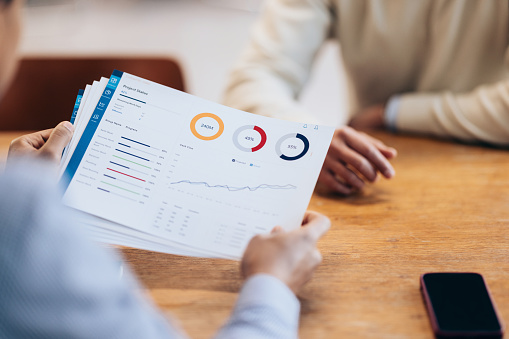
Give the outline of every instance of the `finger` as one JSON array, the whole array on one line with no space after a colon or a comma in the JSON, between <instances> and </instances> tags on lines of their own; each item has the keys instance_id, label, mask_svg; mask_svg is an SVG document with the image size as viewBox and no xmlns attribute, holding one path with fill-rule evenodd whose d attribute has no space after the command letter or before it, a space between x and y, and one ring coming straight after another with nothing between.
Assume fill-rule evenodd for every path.
<instances>
[{"instance_id":1,"label":"finger","mask_svg":"<svg viewBox=\"0 0 509 339\"><path fill-rule=\"evenodd\" d=\"M42 131L30 134L27 141L34 148L38 150L39 149L44 146L46 142L49 138L53 130L54 129L47 129Z\"/></svg>"},{"instance_id":2,"label":"finger","mask_svg":"<svg viewBox=\"0 0 509 339\"><path fill-rule=\"evenodd\" d=\"M30 147L34 149L40 149L44 144L49 137L53 129L48 129L43 131L35 132L30 134L24 135L15 139L11 143L11 147Z\"/></svg>"},{"instance_id":3,"label":"finger","mask_svg":"<svg viewBox=\"0 0 509 339\"><path fill-rule=\"evenodd\" d=\"M321 253L318 249L315 248L311 255L314 262L315 266L317 266L322 262L323 258L322 254Z\"/></svg>"},{"instance_id":4,"label":"finger","mask_svg":"<svg viewBox=\"0 0 509 339\"><path fill-rule=\"evenodd\" d=\"M350 146L346 144L343 144L338 147L333 149L333 156L335 156L338 161L345 163L349 165L356 170L361 174L368 180L372 182L376 179L377 175L376 167L363 155L359 153L354 149Z\"/></svg>"},{"instance_id":5,"label":"finger","mask_svg":"<svg viewBox=\"0 0 509 339\"><path fill-rule=\"evenodd\" d=\"M369 140L353 130L354 129L345 129L344 132L345 140L349 146L363 156L373 164L377 170L381 172L386 178L390 178L394 176L395 172L393 168L390 163L373 144ZM366 169L364 168L357 168L364 176L364 172L361 171ZM369 178L371 177L366 177L369 179L374 181L375 177ZM354 167L356 165L352 164Z\"/></svg>"},{"instance_id":6,"label":"finger","mask_svg":"<svg viewBox=\"0 0 509 339\"><path fill-rule=\"evenodd\" d=\"M34 133L30 134L36 136L41 139L45 142L49 139L50 136L54 129L55 128L50 128L52 129L48 129Z\"/></svg>"},{"instance_id":7,"label":"finger","mask_svg":"<svg viewBox=\"0 0 509 339\"><path fill-rule=\"evenodd\" d=\"M319 181L323 183L328 187L335 192L345 195L349 195L353 192L353 188L349 187L342 183L340 183L328 169L322 169L319 176Z\"/></svg>"},{"instance_id":8,"label":"finger","mask_svg":"<svg viewBox=\"0 0 509 339\"><path fill-rule=\"evenodd\" d=\"M337 176L341 179L337 181L342 181L348 185L356 189L362 189L364 186L364 181L351 170L344 165L340 162L329 157L325 161L324 166L330 169L330 171L334 173L337 180Z\"/></svg>"},{"instance_id":9,"label":"finger","mask_svg":"<svg viewBox=\"0 0 509 339\"><path fill-rule=\"evenodd\" d=\"M378 148L379 150L385 158L390 160L396 157L397 155L397 150L391 147L387 147L387 146L384 148Z\"/></svg>"},{"instance_id":10,"label":"finger","mask_svg":"<svg viewBox=\"0 0 509 339\"><path fill-rule=\"evenodd\" d=\"M276 226L271 230L271 234L274 235L275 235L279 234L284 233L284 229L280 226Z\"/></svg>"},{"instance_id":11,"label":"finger","mask_svg":"<svg viewBox=\"0 0 509 339\"><path fill-rule=\"evenodd\" d=\"M300 264L301 270L305 272L303 276L303 284L311 279L313 274L322 261L322 256L319 250L315 247L309 250L303 259Z\"/></svg>"},{"instance_id":12,"label":"finger","mask_svg":"<svg viewBox=\"0 0 509 339\"><path fill-rule=\"evenodd\" d=\"M73 125L69 121L64 121L59 124L54 128L45 144L40 150L56 159L59 159L64 149L71 139L74 129Z\"/></svg>"},{"instance_id":13,"label":"finger","mask_svg":"<svg viewBox=\"0 0 509 339\"><path fill-rule=\"evenodd\" d=\"M384 156L388 159L392 159L396 157L397 155L397 151L395 148L387 146L381 141L367 134L364 134L365 137L373 143Z\"/></svg>"},{"instance_id":14,"label":"finger","mask_svg":"<svg viewBox=\"0 0 509 339\"><path fill-rule=\"evenodd\" d=\"M315 242L319 240L329 229L331 224L329 219L325 216L321 214L316 213L308 217L308 222L301 227L300 230L304 236L309 238L311 241Z\"/></svg>"},{"instance_id":15,"label":"finger","mask_svg":"<svg viewBox=\"0 0 509 339\"><path fill-rule=\"evenodd\" d=\"M315 219L320 217L322 214L319 213L314 211L307 210L303 218L302 225L304 225Z\"/></svg>"}]
</instances>

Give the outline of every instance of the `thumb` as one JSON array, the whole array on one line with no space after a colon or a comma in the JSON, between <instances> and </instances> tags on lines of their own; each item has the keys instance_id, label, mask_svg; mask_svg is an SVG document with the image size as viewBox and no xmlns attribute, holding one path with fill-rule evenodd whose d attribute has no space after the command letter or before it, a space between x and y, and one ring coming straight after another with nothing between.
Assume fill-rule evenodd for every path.
<instances>
[{"instance_id":1,"label":"thumb","mask_svg":"<svg viewBox=\"0 0 509 339\"><path fill-rule=\"evenodd\" d=\"M42 152L47 154L56 159L60 158L65 147L70 141L74 131L74 127L69 121L65 121L60 123L54 128L45 144L41 149Z\"/></svg>"},{"instance_id":2,"label":"thumb","mask_svg":"<svg viewBox=\"0 0 509 339\"><path fill-rule=\"evenodd\" d=\"M369 135L365 134L365 135L387 159L392 159L396 157L397 155L397 151L395 148L387 146L381 141Z\"/></svg>"},{"instance_id":3,"label":"thumb","mask_svg":"<svg viewBox=\"0 0 509 339\"><path fill-rule=\"evenodd\" d=\"M311 239L316 243L320 238L324 236L329 229L331 224L330 220L325 216L315 212L308 212L308 218L305 223L300 230L304 235L306 232L310 239Z\"/></svg>"},{"instance_id":4,"label":"thumb","mask_svg":"<svg viewBox=\"0 0 509 339\"><path fill-rule=\"evenodd\" d=\"M284 229L280 226L276 226L271 230L271 234L274 235L282 233L284 233Z\"/></svg>"}]
</instances>

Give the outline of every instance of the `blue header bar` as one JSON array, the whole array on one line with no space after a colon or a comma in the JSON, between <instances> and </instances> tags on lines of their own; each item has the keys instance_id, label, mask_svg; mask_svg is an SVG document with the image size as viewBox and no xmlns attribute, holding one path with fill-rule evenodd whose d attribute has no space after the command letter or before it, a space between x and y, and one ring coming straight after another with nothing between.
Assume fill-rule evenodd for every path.
<instances>
[{"instance_id":1,"label":"blue header bar","mask_svg":"<svg viewBox=\"0 0 509 339\"><path fill-rule=\"evenodd\" d=\"M114 70L102 95L84 131L61 179L60 183L66 191L75 174L85 154L101 120L121 79L123 72L116 70Z\"/></svg>"},{"instance_id":2,"label":"blue header bar","mask_svg":"<svg viewBox=\"0 0 509 339\"><path fill-rule=\"evenodd\" d=\"M75 103L72 115L71 116L70 121L73 125L74 124L76 117L77 113L79 109L84 92L84 90L80 89L77 97Z\"/></svg>"}]
</instances>

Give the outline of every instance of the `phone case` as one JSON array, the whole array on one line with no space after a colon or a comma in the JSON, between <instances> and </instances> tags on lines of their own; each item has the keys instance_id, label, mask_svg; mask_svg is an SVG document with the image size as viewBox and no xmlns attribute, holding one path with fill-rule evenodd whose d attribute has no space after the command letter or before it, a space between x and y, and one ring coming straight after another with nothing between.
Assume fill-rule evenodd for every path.
<instances>
[{"instance_id":1,"label":"phone case","mask_svg":"<svg viewBox=\"0 0 509 339\"><path fill-rule=\"evenodd\" d=\"M491 293L482 275L472 272L430 272L421 275L420 280L420 285L421 291L430 320L433 331L437 339L448 338L474 338L478 339L483 338L498 339L503 337L504 329L504 325L501 320L500 315L493 300ZM428 274L432 274L434 273L460 273L475 274L480 276L487 291L499 323L501 328L500 331L490 332L476 332L470 331L466 332L454 331L443 331L439 326L437 318L432 305L431 300L425 285L424 277Z\"/></svg>"}]
</instances>

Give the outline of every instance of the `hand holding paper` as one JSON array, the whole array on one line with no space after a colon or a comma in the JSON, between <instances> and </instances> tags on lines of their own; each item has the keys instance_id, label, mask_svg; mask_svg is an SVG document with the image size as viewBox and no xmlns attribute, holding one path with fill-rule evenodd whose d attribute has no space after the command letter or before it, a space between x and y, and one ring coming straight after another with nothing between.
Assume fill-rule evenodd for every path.
<instances>
[{"instance_id":1,"label":"hand holding paper","mask_svg":"<svg viewBox=\"0 0 509 339\"><path fill-rule=\"evenodd\" d=\"M67 121L59 123L55 128L33 133L19 137L12 141L9 149L8 160L25 156L38 157L48 160L58 165L60 162L63 151L71 139L74 129L73 125Z\"/></svg>"},{"instance_id":2,"label":"hand holding paper","mask_svg":"<svg viewBox=\"0 0 509 339\"><path fill-rule=\"evenodd\" d=\"M330 226L330 222L328 218L315 212L307 212L305 216L301 227L290 232L286 232L279 226L275 227L269 235L258 235L253 238L248 245L242 259L241 268L242 274L246 278L256 274L263 273L273 275L285 283L295 293L307 282L311 279L313 273L321 262L322 257L316 246L317 241L326 233Z\"/></svg>"}]
</instances>

